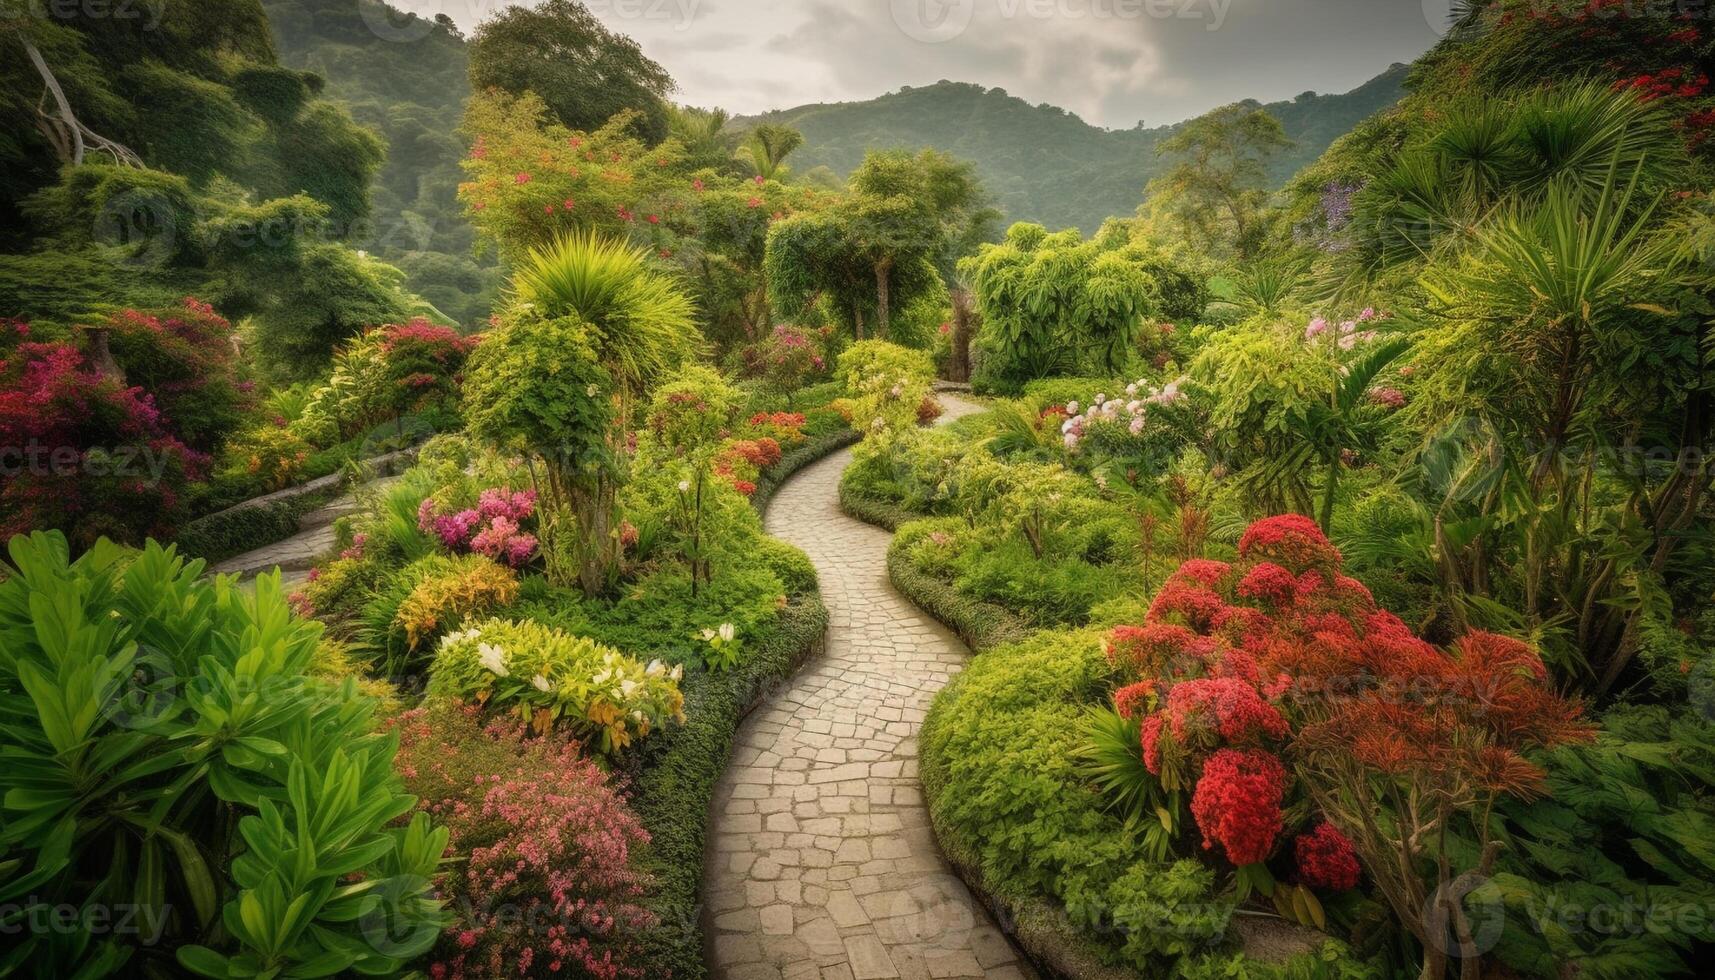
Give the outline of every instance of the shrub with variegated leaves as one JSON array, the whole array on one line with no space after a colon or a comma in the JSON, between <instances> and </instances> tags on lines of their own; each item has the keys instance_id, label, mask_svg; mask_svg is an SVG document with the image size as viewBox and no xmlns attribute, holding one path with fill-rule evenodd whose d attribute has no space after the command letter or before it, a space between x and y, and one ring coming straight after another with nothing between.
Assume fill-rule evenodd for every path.
<instances>
[{"instance_id":1,"label":"shrub with variegated leaves","mask_svg":"<svg viewBox=\"0 0 1715 980\"><path fill-rule=\"evenodd\" d=\"M670 722L683 722L682 667L667 668L662 662L643 663L607 646L534 623L493 619L443 637L430 671L428 695L479 704L494 712L512 714L541 734L559 728L594 741L603 752L615 753Z\"/></svg>"}]
</instances>

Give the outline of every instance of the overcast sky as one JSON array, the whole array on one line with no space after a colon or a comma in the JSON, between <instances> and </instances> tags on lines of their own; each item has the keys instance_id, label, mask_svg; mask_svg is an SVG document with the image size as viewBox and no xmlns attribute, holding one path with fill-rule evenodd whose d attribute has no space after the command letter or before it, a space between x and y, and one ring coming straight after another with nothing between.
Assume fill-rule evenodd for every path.
<instances>
[{"instance_id":1,"label":"overcast sky","mask_svg":"<svg viewBox=\"0 0 1715 980\"><path fill-rule=\"evenodd\" d=\"M1433 45L1450 0L589 0L588 6L614 30L631 36L678 80L677 100L749 114L811 102L864 100L902 87L947 79L1000 87L1031 102L1056 104L1110 129L1175 122L1237 99L1283 100L1307 90L1343 93L1398 62L1410 61ZM508 3L503 0L391 0L398 6L424 14L446 13L467 30Z\"/></svg>"}]
</instances>

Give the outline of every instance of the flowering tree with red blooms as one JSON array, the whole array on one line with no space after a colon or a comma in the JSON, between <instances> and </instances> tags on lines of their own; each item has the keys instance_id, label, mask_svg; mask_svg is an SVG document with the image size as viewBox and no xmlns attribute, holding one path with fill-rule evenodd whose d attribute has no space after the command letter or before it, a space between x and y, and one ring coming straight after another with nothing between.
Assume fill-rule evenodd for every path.
<instances>
[{"instance_id":1,"label":"flowering tree with red blooms","mask_svg":"<svg viewBox=\"0 0 1715 980\"><path fill-rule=\"evenodd\" d=\"M1402 923L1424 945L1426 977L1444 974L1448 950L1471 940L1453 885L1463 873L1487 874L1497 854L1487 818L1501 796L1530 797L1543 791L1543 774L1524 753L1590 738L1580 706L1554 692L1538 654L1517 640L1473 632L1443 650L1417 637L1395 615L1379 608L1363 585L1342 574L1342 557L1310 518L1290 514L1257 522L1242 536L1237 562L1187 561L1164 583L1142 626L1117 628L1108 638L1109 657L1130 681L1114 695L1117 713L1141 722L1142 762L1168 792L1191 789L1190 809L1206 849L1237 866L1240 891L1269 891L1284 914L1320 922L1322 912L1309 891L1353 888L1365 869ZM1456 866L1452 841L1463 832L1478 840L1479 858L1470 866ZM1311 809L1322 815L1314 827L1290 827L1287 814ZM1292 884L1278 884L1266 864L1290 862ZM1446 922L1448 938L1430 931L1436 921Z\"/></svg>"},{"instance_id":2,"label":"flowering tree with red blooms","mask_svg":"<svg viewBox=\"0 0 1715 980\"><path fill-rule=\"evenodd\" d=\"M24 340L0 351L0 461L6 479L0 482L0 540L41 528L60 528L76 547L87 547L104 535L125 543L139 543L147 536L166 536L182 513L181 491L187 478L201 475L208 459L181 442L149 392L128 384L68 343L39 343L28 340L28 326L13 322L8 340Z\"/></svg>"},{"instance_id":3,"label":"flowering tree with red blooms","mask_svg":"<svg viewBox=\"0 0 1715 980\"><path fill-rule=\"evenodd\" d=\"M460 377L465 361L480 341L480 336L463 336L455 329L418 318L404 324L388 325L380 328L380 350L387 380L394 391L400 411L420 411L425 407L458 397Z\"/></svg>"}]
</instances>

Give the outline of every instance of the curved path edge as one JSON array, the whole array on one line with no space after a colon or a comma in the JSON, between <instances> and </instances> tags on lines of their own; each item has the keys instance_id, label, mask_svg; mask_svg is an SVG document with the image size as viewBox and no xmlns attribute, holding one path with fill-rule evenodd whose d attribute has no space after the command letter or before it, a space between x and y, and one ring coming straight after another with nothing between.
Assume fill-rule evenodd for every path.
<instances>
[{"instance_id":1,"label":"curved path edge","mask_svg":"<svg viewBox=\"0 0 1715 980\"><path fill-rule=\"evenodd\" d=\"M838 480L851 458L848 450L808 467L782 488L767 511L768 532L805 550L816 566L831 619L824 651L742 724L730 765L715 791L704 882L706 930L712 976L737 980L872 980L982 977L1009 980L1036 976L939 849L918 780L917 733L931 700L971 655L959 638L899 594L888 581L886 557L891 535L839 512ZM968 402L943 395L948 420L978 410Z\"/></svg>"}]
</instances>

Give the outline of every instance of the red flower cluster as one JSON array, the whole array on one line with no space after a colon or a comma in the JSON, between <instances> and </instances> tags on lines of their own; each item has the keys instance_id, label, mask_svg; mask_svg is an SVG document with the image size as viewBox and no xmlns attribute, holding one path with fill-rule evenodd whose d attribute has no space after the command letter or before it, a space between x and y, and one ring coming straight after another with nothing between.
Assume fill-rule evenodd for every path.
<instances>
[{"instance_id":1,"label":"red flower cluster","mask_svg":"<svg viewBox=\"0 0 1715 980\"><path fill-rule=\"evenodd\" d=\"M1299 836L1295 841L1294 848L1298 879L1304 885L1333 891L1343 891L1356 887L1361 876L1361 868L1356 851L1351 841L1333 825L1325 822L1320 824L1309 834Z\"/></svg>"},{"instance_id":2,"label":"red flower cluster","mask_svg":"<svg viewBox=\"0 0 1715 980\"><path fill-rule=\"evenodd\" d=\"M1379 608L1364 585L1341 574L1341 557L1312 520L1289 514L1257 522L1242 536L1237 565L1205 560L1187 561L1163 584L1143 625L1117 627L1106 639L1108 658L1131 681L1115 695L1116 711L1141 720L1144 764L1155 775L1194 785L1193 813L1207 841L1220 843L1235 864L1266 860L1282 821L1281 802L1290 785L1276 749L1288 744L1307 758L1332 754L1383 777L1431 782L1460 798L1472 792L1529 794L1543 778L1523 753L1589 737L1578 706L1553 692L1540 658L1524 643L1490 634L1471 633L1445 651L1419 638L1395 615Z\"/></svg>"},{"instance_id":3,"label":"red flower cluster","mask_svg":"<svg viewBox=\"0 0 1715 980\"><path fill-rule=\"evenodd\" d=\"M1285 768L1274 754L1261 750L1220 749L1206 760L1191 802L1191 811L1204 838L1205 849L1219 843L1230 861L1238 866L1260 863L1270 856L1283 825L1282 805L1288 779Z\"/></svg>"}]
</instances>

